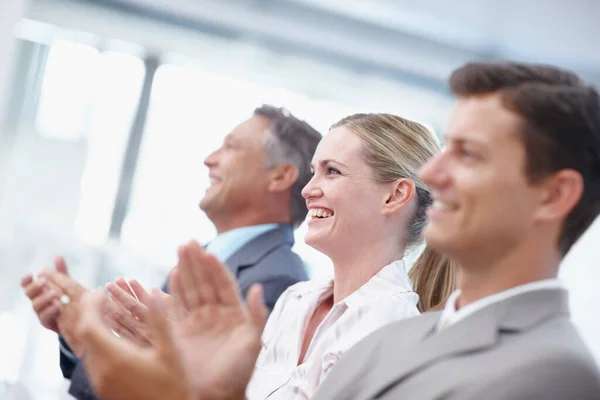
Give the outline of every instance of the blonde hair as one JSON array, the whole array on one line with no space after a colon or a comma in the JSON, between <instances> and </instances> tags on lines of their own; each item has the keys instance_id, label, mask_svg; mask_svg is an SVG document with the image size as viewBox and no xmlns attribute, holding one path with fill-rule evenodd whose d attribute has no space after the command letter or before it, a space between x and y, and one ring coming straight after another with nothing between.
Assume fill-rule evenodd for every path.
<instances>
[{"instance_id":1,"label":"blonde hair","mask_svg":"<svg viewBox=\"0 0 600 400\"><path fill-rule=\"evenodd\" d=\"M418 177L418 169L441 149L435 136L421 124L391 114L356 114L344 118L332 126L332 128L344 126L360 137L363 141L362 158L373 170L375 179L381 182L393 182L402 178L410 179L414 183L416 191L417 209L411 220L406 237L407 248L423 243L422 232L426 224L426 210L432 203L428 188ZM445 256L427 246L413 265L409 273L415 291L419 296L418 308L422 313L443 307L448 297L455 287L456 265Z\"/></svg>"}]
</instances>

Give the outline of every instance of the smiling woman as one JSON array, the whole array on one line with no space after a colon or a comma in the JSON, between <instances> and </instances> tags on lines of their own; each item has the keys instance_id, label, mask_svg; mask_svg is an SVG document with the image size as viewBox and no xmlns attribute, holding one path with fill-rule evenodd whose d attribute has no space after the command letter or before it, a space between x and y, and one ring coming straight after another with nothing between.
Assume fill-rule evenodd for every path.
<instances>
[{"instance_id":1,"label":"smiling woman","mask_svg":"<svg viewBox=\"0 0 600 400\"><path fill-rule=\"evenodd\" d=\"M263 344L247 394L248 399L312 398L319 386L347 349L381 326L443 305L454 286L453 267L444 257L427 248L408 274L404 258L409 249L421 243L421 232L425 224L425 210L431 204L428 189L417 177L418 168L440 150L436 138L422 125L396 116L384 114L357 114L343 119L335 124L318 146L312 161L313 176L302 192L309 210L305 243L330 257L334 268L334 280L301 282L284 292L269 319L262 338Z\"/></svg>"}]
</instances>

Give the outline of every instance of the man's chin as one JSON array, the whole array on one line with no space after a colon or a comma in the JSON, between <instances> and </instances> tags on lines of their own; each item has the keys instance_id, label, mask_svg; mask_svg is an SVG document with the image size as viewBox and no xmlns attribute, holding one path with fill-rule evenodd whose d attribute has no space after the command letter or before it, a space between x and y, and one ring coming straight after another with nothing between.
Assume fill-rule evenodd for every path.
<instances>
[{"instance_id":1,"label":"man's chin","mask_svg":"<svg viewBox=\"0 0 600 400\"><path fill-rule=\"evenodd\" d=\"M210 199L205 196L199 203L199 207L202 211L206 212L210 207L211 199Z\"/></svg>"},{"instance_id":2,"label":"man's chin","mask_svg":"<svg viewBox=\"0 0 600 400\"><path fill-rule=\"evenodd\" d=\"M211 204L216 202L215 201L219 196L220 191L220 187L213 185L208 187L204 193L204 195L201 199L199 204L200 208L204 210L205 208L210 207Z\"/></svg>"},{"instance_id":3,"label":"man's chin","mask_svg":"<svg viewBox=\"0 0 600 400\"><path fill-rule=\"evenodd\" d=\"M427 226L423 232L423 236L428 247L439 252L443 253L451 248L456 239L455 235L449 233L443 232L431 226Z\"/></svg>"},{"instance_id":4,"label":"man's chin","mask_svg":"<svg viewBox=\"0 0 600 400\"><path fill-rule=\"evenodd\" d=\"M207 193L201 200L199 204L199 208L206 213L210 212L211 211L220 207L220 203L217 193Z\"/></svg>"}]
</instances>

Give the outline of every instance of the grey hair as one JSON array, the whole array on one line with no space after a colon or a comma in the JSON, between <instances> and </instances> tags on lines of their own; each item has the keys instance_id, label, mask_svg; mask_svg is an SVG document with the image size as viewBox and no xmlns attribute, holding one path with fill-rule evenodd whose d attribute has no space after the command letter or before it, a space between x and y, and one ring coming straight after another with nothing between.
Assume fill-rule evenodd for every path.
<instances>
[{"instance_id":1,"label":"grey hair","mask_svg":"<svg viewBox=\"0 0 600 400\"><path fill-rule=\"evenodd\" d=\"M310 164L318 144L322 137L320 133L305 122L293 116L288 110L268 105L263 105L254 110L254 116L261 116L269 119L269 130L265 140L265 147L267 155L267 169L283 164L293 164L298 170L298 178L291 188L291 214L293 226L297 228L305 219L308 211L305 200L302 195L302 190L310 180L312 176Z\"/></svg>"}]
</instances>

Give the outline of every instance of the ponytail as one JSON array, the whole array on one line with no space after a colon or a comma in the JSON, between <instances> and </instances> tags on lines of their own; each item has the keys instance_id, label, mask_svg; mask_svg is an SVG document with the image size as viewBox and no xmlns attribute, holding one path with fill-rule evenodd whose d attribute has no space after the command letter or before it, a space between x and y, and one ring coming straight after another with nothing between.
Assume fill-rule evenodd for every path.
<instances>
[{"instance_id":1,"label":"ponytail","mask_svg":"<svg viewBox=\"0 0 600 400\"><path fill-rule=\"evenodd\" d=\"M415 291L419 296L418 309L422 312L433 311L443 308L449 296L456 287L456 263L440 253L427 246L415 262L409 272L409 276Z\"/></svg>"}]
</instances>

